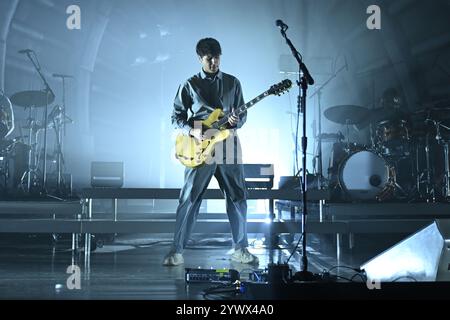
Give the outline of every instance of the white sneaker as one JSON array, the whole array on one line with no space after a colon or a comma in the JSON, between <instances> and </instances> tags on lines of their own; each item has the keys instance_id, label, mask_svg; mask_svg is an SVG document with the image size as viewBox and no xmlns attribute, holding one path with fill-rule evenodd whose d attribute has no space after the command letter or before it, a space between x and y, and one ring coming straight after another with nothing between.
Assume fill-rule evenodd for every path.
<instances>
[{"instance_id":1,"label":"white sneaker","mask_svg":"<svg viewBox=\"0 0 450 320\"><path fill-rule=\"evenodd\" d=\"M231 260L237 262L245 264L257 264L259 263L259 259L254 255L249 252L247 248L242 248L240 249L235 249L235 250L231 256Z\"/></svg>"},{"instance_id":2,"label":"white sneaker","mask_svg":"<svg viewBox=\"0 0 450 320\"><path fill-rule=\"evenodd\" d=\"M163 263L163 265L166 266L175 266L180 265L184 263L184 259L181 253L170 253L164 258Z\"/></svg>"}]
</instances>

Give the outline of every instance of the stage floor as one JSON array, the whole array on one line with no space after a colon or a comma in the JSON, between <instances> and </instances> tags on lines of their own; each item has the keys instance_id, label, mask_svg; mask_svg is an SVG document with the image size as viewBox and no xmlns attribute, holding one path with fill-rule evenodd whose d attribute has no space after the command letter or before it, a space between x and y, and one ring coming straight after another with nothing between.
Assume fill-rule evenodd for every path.
<instances>
[{"instance_id":1,"label":"stage floor","mask_svg":"<svg viewBox=\"0 0 450 320\"><path fill-rule=\"evenodd\" d=\"M100 299L199 300L217 298L217 296L203 296L203 290L218 285L211 283L185 285L185 268L230 268L241 272L241 279L245 280L253 270L267 268L269 263L286 262L291 252L287 249L279 249L270 250L264 247L260 239L253 239L250 251L259 257L261 263L256 267L232 262L229 258L231 251L231 241L226 236L206 239L200 235L194 237L194 241L185 252L185 264L177 267L162 267L162 260L169 248L171 238L167 237L156 238L136 235L118 236L92 252L89 264L85 263L83 253L72 255L69 242L63 239L53 244L49 236L41 235L33 237L23 235L1 242L0 257L0 299ZM309 235L308 242L309 271L317 273L330 269L337 265L333 237ZM360 246L343 252L339 265L344 266L357 267L373 255L380 252L390 244L384 240L359 241ZM67 283L70 274L66 273L68 267L74 264L80 268L79 288L69 289ZM338 281L346 282L353 277L354 281L361 281L354 271L344 268L333 268L331 273L339 276ZM293 272L299 269L301 256L296 252L289 263ZM244 299L247 297L235 297L231 295L221 295L221 299ZM281 247L284 238L280 238ZM72 287L77 283L73 280Z\"/></svg>"},{"instance_id":2,"label":"stage floor","mask_svg":"<svg viewBox=\"0 0 450 320\"><path fill-rule=\"evenodd\" d=\"M54 242L51 232L68 232L63 229L81 221L74 219L81 211L80 202L0 202L0 212L3 220L0 228L0 299L65 299L176 300L232 299L292 299L308 297L308 292L299 294L298 287L279 291L283 295L263 294L263 287L253 287L244 295L223 294L219 295L204 295L205 290L218 285L214 283L185 285L185 268L222 269L234 269L241 273L241 280L245 281L254 270L266 269L271 263L286 263L300 234L286 234L281 237L276 249L270 250L261 231L266 224L263 213L255 216L261 220L256 224L250 221L255 215L249 215L250 251L260 258L259 266L235 264L229 258L232 246L227 223L216 223L214 219L225 218L225 214L200 214L198 225L203 226L195 236L184 254L185 264L177 267L163 267L162 261L170 246L173 229L174 208L163 208L165 213L153 212L149 206L149 202L120 201L118 221L112 221L111 200L106 200L97 206L96 216L110 220L98 221L98 231L107 234L96 234L92 245L98 245L89 256L82 251L83 243L79 244L80 250L74 254L71 249L71 236L65 236ZM324 206L323 223L319 218L319 210L311 210L308 223L310 233L307 238L308 270L315 273L331 270L330 274L337 277L335 283L357 282L361 291L351 291L355 295L368 292L366 284L352 268L356 268L412 234L434 219L450 217L450 203L398 203L369 204L355 203L350 204L328 203ZM328 298L346 299L341 288L327 287L313 297L321 298L325 292L330 292ZM293 274L300 269L301 254L299 249L288 262ZM334 227L344 223L347 228L337 237L337 230L323 230L322 225ZM151 218L172 217L171 223L157 224L153 221L139 220ZM71 266L79 266L79 288L69 288L77 285L76 274L66 273ZM129 233L111 237L107 232L119 232L114 228L123 227ZM132 219L132 228L126 225L129 221L121 219ZM135 232L148 232L156 228L154 232L143 235ZM206 217L212 221L206 222L199 221ZM42 232L33 235L25 232ZM287 225L288 220L278 222ZM61 224L61 229L52 229ZM284 212L289 218L290 212Z\"/></svg>"}]
</instances>

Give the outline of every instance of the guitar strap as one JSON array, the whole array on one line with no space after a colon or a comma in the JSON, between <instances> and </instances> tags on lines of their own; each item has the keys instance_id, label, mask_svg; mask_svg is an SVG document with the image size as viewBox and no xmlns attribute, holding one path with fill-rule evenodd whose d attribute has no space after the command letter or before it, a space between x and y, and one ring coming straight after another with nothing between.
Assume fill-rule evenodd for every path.
<instances>
[{"instance_id":1,"label":"guitar strap","mask_svg":"<svg viewBox=\"0 0 450 320\"><path fill-rule=\"evenodd\" d=\"M223 99L224 87L223 76L222 79L218 79L219 81L219 100L220 106L222 107L222 111L224 108Z\"/></svg>"}]
</instances>

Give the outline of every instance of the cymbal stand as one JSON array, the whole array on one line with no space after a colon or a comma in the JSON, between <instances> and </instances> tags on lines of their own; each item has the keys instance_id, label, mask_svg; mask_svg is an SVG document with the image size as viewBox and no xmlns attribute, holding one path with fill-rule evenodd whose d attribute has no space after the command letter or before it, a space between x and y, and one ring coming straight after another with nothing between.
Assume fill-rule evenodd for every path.
<instances>
[{"instance_id":1,"label":"cymbal stand","mask_svg":"<svg viewBox=\"0 0 450 320\"><path fill-rule=\"evenodd\" d=\"M54 125L55 132L56 136L57 152L57 191L60 196L64 193L62 189L66 190L66 183L63 176L63 168L65 164L63 152L64 142L64 138L66 134L66 123L68 119L71 124L73 122L70 118L66 116L66 79L74 77L67 75L56 75L55 73L54 77L61 78L62 82L62 107L55 107L51 114L55 114L52 118Z\"/></svg>"},{"instance_id":2,"label":"cymbal stand","mask_svg":"<svg viewBox=\"0 0 450 320\"><path fill-rule=\"evenodd\" d=\"M442 145L444 149L444 172L442 194L445 199L449 200L450 198L450 173L449 152L449 147L450 141L446 140L443 139L441 133L441 128L446 130L450 132L450 128L444 125L442 125L442 123L438 121L434 121L434 124L436 128L436 139L440 145Z\"/></svg>"},{"instance_id":3,"label":"cymbal stand","mask_svg":"<svg viewBox=\"0 0 450 320\"><path fill-rule=\"evenodd\" d=\"M374 130L373 125L371 122L369 125L370 145L370 149L373 150L377 150L377 145L375 139L375 134Z\"/></svg>"},{"instance_id":4,"label":"cymbal stand","mask_svg":"<svg viewBox=\"0 0 450 320\"><path fill-rule=\"evenodd\" d=\"M350 121L348 118L346 121L346 130L347 136L346 151L348 154L351 150L350 145Z\"/></svg>"},{"instance_id":5,"label":"cymbal stand","mask_svg":"<svg viewBox=\"0 0 450 320\"><path fill-rule=\"evenodd\" d=\"M30 52L26 52L27 56L32 63L38 74L42 80L45 87L46 97L47 98L45 106L44 115L44 154L42 179L43 183L42 188L43 193L47 193L46 187L47 179L47 138L48 116L48 108L50 101L56 96L41 71L41 67L36 55L33 50L34 60Z\"/></svg>"},{"instance_id":6,"label":"cymbal stand","mask_svg":"<svg viewBox=\"0 0 450 320\"><path fill-rule=\"evenodd\" d=\"M318 181L318 189L322 189L323 172L322 147L322 139L320 138L322 133L322 118L321 103L322 91L325 87L327 85L343 70L347 68L347 64L343 66L326 80L309 98L313 98L316 94L318 97L318 130L316 139L318 142L317 158L318 160L318 172L319 176Z\"/></svg>"},{"instance_id":7,"label":"cymbal stand","mask_svg":"<svg viewBox=\"0 0 450 320\"><path fill-rule=\"evenodd\" d=\"M50 114L50 117L52 120L55 132L56 142L56 151L57 157L56 162L57 184L56 191L58 195L66 195L65 192L67 186L63 176L63 170L65 163L63 152L63 139L65 124L64 113L61 107L55 105L55 107ZM66 117L66 119L72 122L71 118Z\"/></svg>"},{"instance_id":8,"label":"cymbal stand","mask_svg":"<svg viewBox=\"0 0 450 320\"><path fill-rule=\"evenodd\" d=\"M6 194L8 190L9 172L9 165L7 155L7 151L4 155L4 150L0 150L0 177L4 181L0 183L0 195L2 195L2 193Z\"/></svg>"},{"instance_id":9,"label":"cymbal stand","mask_svg":"<svg viewBox=\"0 0 450 320\"><path fill-rule=\"evenodd\" d=\"M56 161L57 169L57 192L58 194L62 194L62 190L61 189L62 185L66 185L63 181L62 170L62 166L64 163L63 153L62 148L63 148L62 143L62 138L63 130L61 130L61 127L64 126L63 121L60 120L62 119L53 119L54 123L54 128L56 137L56 141L57 149L56 147L57 157Z\"/></svg>"},{"instance_id":10,"label":"cymbal stand","mask_svg":"<svg viewBox=\"0 0 450 320\"><path fill-rule=\"evenodd\" d=\"M450 198L450 173L449 154L449 141L445 141L447 142L443 143L444 149L445 168L444 181L443 191L443 195L448 201Z\"/></svg>"},{"instance_id":11,"label":"cymbal stand","mask_svg":"<svg viewBox=\"0 0 450 320\"><path fill-rule=\"evenodd\" d=\"M434 185L432 181L432 171L430 155L430 135L426 133L424 150L425 152L425 166L426 166L425 170L421 170L419 154L420 145L416 145L416 166L417 174L416 185L417 191L420 197L421 198L426 200L426 202L435 202L435 190ZM420 187L424 184L425 186L425 195L424 197L421 191L423 189Z\"/></svg>"},{"instance_id":12,"label":"cymbal stand","mask_svg":"<svg viewBox=\"0 0 450 320\"><path fill-rule=\"evenodd\" d=\"M28 168L23 174L20 181L20 187L23 189L24 184L26 180L26 190L27 194L32 192L32 186L36 188L39 184L38 165L37 157L38 139L38 126L34 117L35 108L33 106L29 108L29 115L27 121L27 126L29 130L28 144L30 148L28 158Z\"/></svg>"}]
</instances>

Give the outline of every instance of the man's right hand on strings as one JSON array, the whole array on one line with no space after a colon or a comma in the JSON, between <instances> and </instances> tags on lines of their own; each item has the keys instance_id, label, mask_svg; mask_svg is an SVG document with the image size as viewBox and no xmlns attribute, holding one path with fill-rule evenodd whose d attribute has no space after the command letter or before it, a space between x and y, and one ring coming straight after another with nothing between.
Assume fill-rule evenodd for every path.
<instances>
[{"instance_id":1,"label":"man's right hand on strings","mask_svg":"<svg viewBox=\"0 0 450 320\"><path fill-rule=\"evenodd\" d=\"M202 129L200 128L192 128L191 130L190 128L189 134L198 140L201 141L205 139L205 137L202 133Z\"/></svg>"}]
</instances>

